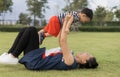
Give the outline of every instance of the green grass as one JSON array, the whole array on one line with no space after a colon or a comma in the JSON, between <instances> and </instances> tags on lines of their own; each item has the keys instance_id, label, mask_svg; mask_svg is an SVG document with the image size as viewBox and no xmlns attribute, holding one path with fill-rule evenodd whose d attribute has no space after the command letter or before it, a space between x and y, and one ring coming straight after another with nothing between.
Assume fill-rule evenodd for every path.
<instances>
[{"instance_id":1,"label":"green grass","mask_svg":"<svg viewBox=\"0 0 120 77\"><path fill-rule=\"evenodd\" d=\"M120 75L120 33L114 32L116 33L98 32L77 32L79 33L74 32L72 33L70 33L69 37L68 35L68 40L69 46L75 53L80 52L88 52L92 54L96 57L99 64L99 67L96 69L79 69L67 71L58 71L54 70L46 71L30 71L26 69L25 68L24 66L20 64L14 65L0 65L0 77L119 77ZM2 52L7 52L8 50L11 46L17 34L17 33L0 32L0 54L4 53ZM57 38L51 37L47 38L46 38L42 46L40 47L42 47L46 46L49 50L49 48L58 47L58 42Z\"/></svg>"}]
</instances>

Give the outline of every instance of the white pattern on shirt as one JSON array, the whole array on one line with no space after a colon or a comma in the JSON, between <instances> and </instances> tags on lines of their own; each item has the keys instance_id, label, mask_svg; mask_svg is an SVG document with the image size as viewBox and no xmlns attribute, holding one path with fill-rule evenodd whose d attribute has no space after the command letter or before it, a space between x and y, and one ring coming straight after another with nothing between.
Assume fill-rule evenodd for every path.
<instances>
[{"instance_id":1,"label":"white pattern on shirt","mask_svg":"<svg viewBox=\"0 0 120 77\"><path fill-rule=\"evenodd\" d=\"M71 13L72 14L74 18L73 23L79 22L80 18L78 15L79 14L75 11L70 12L60 13L58 16L61 26L63 25L63 19L64 19L66 15Z\"/></svg>"}]
</instances>

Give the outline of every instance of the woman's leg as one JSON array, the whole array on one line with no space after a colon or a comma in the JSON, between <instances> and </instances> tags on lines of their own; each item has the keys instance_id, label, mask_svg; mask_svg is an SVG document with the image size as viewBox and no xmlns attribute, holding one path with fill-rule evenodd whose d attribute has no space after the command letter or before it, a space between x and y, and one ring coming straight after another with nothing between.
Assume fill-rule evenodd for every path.
<instances>
[{"instance_id":1,"label":"woman's leg","mask_svg":"<svg viewBox=\"0 0 120 77\"><path fill-rule=\"evenodd\" d=\"M24 50L24 55L29 52L35 49L38 49L39 47L39 39L38 35L37 30L36 28L31 28L29 41L25 49Z\"/></svg>"},{"instance_id":2,"label":"woman's leg","mask_svg":"<svg viewBox=\"0 0 120 77\"><path fill-rule=\"evenodd\" d=\"M16 57L20 56L18 55L20 54L15 54L19 52L19 53L23 51L21 50L22 48L20 44L22 43L23 45L24 47L24 43L23 42L27 41L25 40L23 40L24 35L29 33L30 32L27 32L29 28L25 28L21 30L16 38L16 39L13 44L13 45L9 51L8 53L10 54L2 54L0 57L0 64L17 64L18 63L18 59ZM23 41L21 41L22 38ZM28 36L29 35L27 35L27 36ZM19 46L20 46L20 47L19 48ZM16 50L17 49L19 50Z\"/></svg>"},{"instance_id":3,"label":"woman's leg","mask_svg":"<svg viewBox=\"0 0 120 77\"><path fill-rule=\"evenodd\" d=\"M21 51L26 51L23 53L26 53L32 50L39 48L39 43L38 34L36 28L32 27L30 27L26 29L23 34L19 40L18 44L17 44L15 49L13 50L11 54L16 57L17 57L23 52Z\"/></svg>"},{"instance_id":4,"label":"woman's leg","mask_svg":"<svg viewBox=\"0 0 120 77\"><path fill-rule=\"evenodd\" d=\"M21 37L27 28L28 27L21 29L21 30L17 36L12 46L9 50L8 53L12 53L16 47Z\"/></svg>"}]
</instances>

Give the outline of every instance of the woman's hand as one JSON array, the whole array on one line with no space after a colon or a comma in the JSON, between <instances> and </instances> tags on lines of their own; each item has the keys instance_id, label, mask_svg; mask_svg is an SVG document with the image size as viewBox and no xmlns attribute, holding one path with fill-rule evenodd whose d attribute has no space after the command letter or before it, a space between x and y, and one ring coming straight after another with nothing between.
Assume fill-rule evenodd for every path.
<instances>
[{"instance_id":1,"label":"woman's hand","mask_svg":"<svg viewBox=\"0 0 120 77\"><path fill-rule=\"evenodd\" d=\"M67 24L65 32L69 33L70 31L69 30L71 25L73 21L73 15L71 14L67 14L65 18L65 21L67 21Z\"/></svg>"},{"instance_id":2,"label":"woman's hand","mask_svg":"<svg viewBox=\"0 0 120 77\"><path fill-rule=\"evenodd\" d=\"M64 21L67 21L67 23L72 16L71 12L69 15L68 13L65 17Z\"/></svg>"}]
</instances>

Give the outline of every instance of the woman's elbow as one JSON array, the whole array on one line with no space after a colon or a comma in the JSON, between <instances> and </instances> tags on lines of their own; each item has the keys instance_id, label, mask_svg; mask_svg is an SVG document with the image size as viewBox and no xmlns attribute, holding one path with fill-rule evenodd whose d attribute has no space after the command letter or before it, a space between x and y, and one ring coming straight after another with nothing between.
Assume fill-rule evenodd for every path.
<instances>
[{"instance_id":1,"label":"woman's elbow","mask_svg":"<svg viewBox=\"0 0 120 77\"><path fill-rule=\"evenodd\" d=\"M61 47L64 47L62 46L66 45L66 43L65 39L61 39L60 42Z\"/></svg>"},{"instance_id":2,"label":"woman's elbow","mask_svg":"<svg viewBox=\"0 0 120 77\"><path fill-rule=\"evenodd\" d=\"M62 38L60 39L60 43L65 43L66 41L66 39Z\"/></svg>"}]
</instances>

